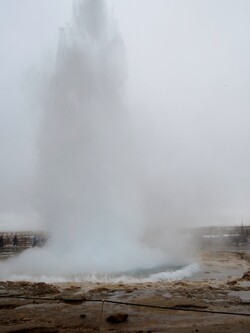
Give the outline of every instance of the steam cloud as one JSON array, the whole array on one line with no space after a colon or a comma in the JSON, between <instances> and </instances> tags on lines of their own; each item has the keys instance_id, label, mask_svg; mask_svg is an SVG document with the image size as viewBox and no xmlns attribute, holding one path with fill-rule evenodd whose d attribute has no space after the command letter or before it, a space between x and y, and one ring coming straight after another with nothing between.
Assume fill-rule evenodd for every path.
<instances>
[{"instance_id":1,"label":"steam cloud","mask_svg":"<svg viewBox=\"0 0 250 333\"><path fill-rule=\"evenodd\" d=\"M43 87L42 100L43 117L39 142L39 159L37 204L40 216L51 236L49 246L43 249L31 249L5 265L1 264L1 272L2 276L19 275L51 275L58 276L68 274L95 273L122 272L137 268L148 268L176 261L178 252L173 250L171 238L174 234L172 229L171 234L160 239L154 230L154 238L147 236L147 219L156 217L150 216L147 200L151 202L163 199L150 197L156 195L144 185L147 175L143 170L143 164L138 153L139 149L135 145L133 133L128 113L125 106L123 93L126 74L125 49L114 20L108 15L106 6L102 0L87 0L74 2L73 23L61 30L55 71ZM183 257L181 263L185 263L189 260Z\"/></svg>"}]
</instances>

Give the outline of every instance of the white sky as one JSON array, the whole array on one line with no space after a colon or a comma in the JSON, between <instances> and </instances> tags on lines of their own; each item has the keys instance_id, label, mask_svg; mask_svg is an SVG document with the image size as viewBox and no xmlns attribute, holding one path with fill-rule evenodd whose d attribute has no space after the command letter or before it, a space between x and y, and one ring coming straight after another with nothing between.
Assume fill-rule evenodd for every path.
<instances>
[{"instance_id":1,"label":"white sky","mask_svg":"<svg viewBox=\"0 0 250 333\"><path fill-rule=\"evenodd\" d=\"M128 67L127 93L129 110L134 114L135 121L140 122L141 134L140 138L144 138L143 133L148 132L146 155L153 149L152 170L158 170L160 159L154 150L158 143L165 144L167 152L162 167L170 160L178 161L171 166L182 174L187 170L192 176L190 186L196 186L197 192L192 198L194 202L204 208L204 214L212 211L216 221L207 221L204 217L204 223L236 223L250 219L249 199L250 193L250 155L248 146L250 141L249 121L250 91L250 1L243 0L108 0L108 4L113 8L113 15L117 19L119 28L126 47ZM0 0L0 178L0 229L21 228L32 228L36 225L34 214L31 210L32 204L31 188L34 159L34 144L37 117L35 103L32 98L36 75L40 73L46 64L52 66L57 46L59 27L63 27L71 18L71 0ZM207 201L203 199L209 192L213 198ZM203 189L206 183L209 190L203 195ZM218 193L218 197L214 198L214 193Z\"/></svg>"}]
</instances>

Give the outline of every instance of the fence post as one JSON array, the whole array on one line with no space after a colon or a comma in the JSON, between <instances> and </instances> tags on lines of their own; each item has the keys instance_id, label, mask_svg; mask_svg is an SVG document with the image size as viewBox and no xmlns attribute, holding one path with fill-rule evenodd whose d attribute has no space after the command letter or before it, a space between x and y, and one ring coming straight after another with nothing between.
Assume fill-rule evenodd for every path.
<instances>
[{"instance_id":1,"label":"fence post","mask_svg":"<svg viewBox=\"0 0 250 333\"><path fill-rule=\"evenodd\" d=\"M99 329L99 333L101 332L101 329L102 317L104 305L105 300L102 300L101 313L100 314Z\"/></svg>"}]
</instances>

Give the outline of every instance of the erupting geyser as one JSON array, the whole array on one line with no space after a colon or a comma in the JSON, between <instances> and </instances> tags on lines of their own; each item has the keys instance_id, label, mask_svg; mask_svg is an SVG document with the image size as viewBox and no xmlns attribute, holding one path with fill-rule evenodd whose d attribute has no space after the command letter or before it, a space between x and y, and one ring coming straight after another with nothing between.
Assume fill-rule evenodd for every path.
<instances>
[{"instance_id":1,"label":"erupting geyser","mask_svg":"<svg viewBox=\"0 0 250 333\"><path fill-rule=\"evenodd\" d=\"M145 253L137 246L140 235L140 200L135 180L136 163L132 151L131 133L127 116L122 100L122 91L125 73L124 54L124 47L113 20L108 18L103 1L80 1L75 5L73 25L61 31L56 69L49 86L45 107L46 111L41 140L41 169L42 191L41 197L43 218L53 236L53 242L56 249L79 258L77 265L80 270L95 271L118 270L141 264Z\"/></svg>"},{"instance_id":2,"label":"erupting geyser","mask_svg":"<svg viewBox=\"0 0 250 333\"><path fill-rule=\"evenodd\" d=\"M123 88L126 71L124 46L114 20L108 15L106 6L102 0L85 0L74 2L73 19L72 23L61 30L55 70L44 89L42 107L44 111L39 142L39 169L38 173L39 183L38 207L40 216L51 235L50 243L46 248L27 251L7 265L2 265L1 274L34 275L38 276L47 275L58 276L68 274L122 272L138 268L148 268L166 264L169 259L164 251L155 245L149 246L143 240L143 223L146 212L143 201L143 196L140 185L140 171L134 151L129 120L123 101Z\"/></svg>"}]
</instances>

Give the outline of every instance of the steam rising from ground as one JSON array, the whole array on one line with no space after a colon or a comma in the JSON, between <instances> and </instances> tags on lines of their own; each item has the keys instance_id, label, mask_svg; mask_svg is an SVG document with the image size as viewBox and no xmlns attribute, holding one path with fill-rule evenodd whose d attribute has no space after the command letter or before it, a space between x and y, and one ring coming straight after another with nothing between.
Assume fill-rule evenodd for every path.
<instances>
[{"instance_id":1,"label":"steam rising from ground","mask_svg":"<svg viewBox=\"0 0 250 333\"><path fill-rule=\"evenodd\" d=\"M146 231L147 221L150 217L155 218L158 214L153 214L148 201L156 201L155 210L161 203L161 193L152 192L152 183L145 183L147 176L142 167L144 161L139 161L128 114L124 104L123 93L126 72L125 49L114 20L108 15L106 6L102 0L75 1L72 24L61 30L56 67L54 73L46 83L43 94L42 107L44 112L39 143L39 166L38 177L39 181L38 208L42 220L51 236L49 246L43 249L31 249L1 268L1 274L8 276L12 274L41 275L51 275L58 276L69 274L122 272L137 268L149 268L168 263L186 264L189 260L178 251L185 246L184 237L180 238L183 246L178 248L172 243L176 231L150 229L151 236ZM155 223L159 221L149 221Z\"/></svg>"}]
</instances>

